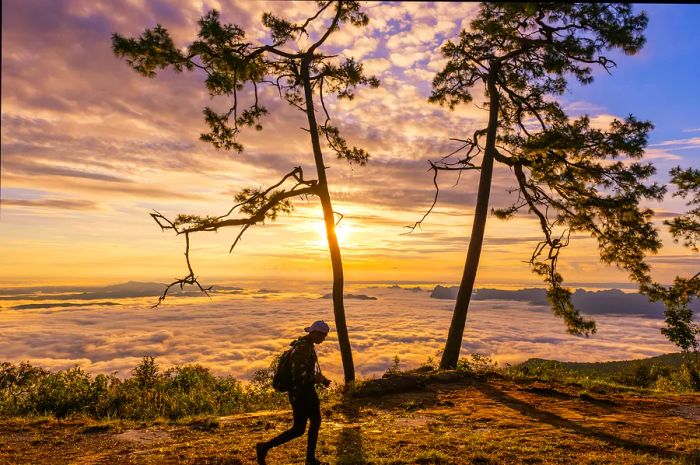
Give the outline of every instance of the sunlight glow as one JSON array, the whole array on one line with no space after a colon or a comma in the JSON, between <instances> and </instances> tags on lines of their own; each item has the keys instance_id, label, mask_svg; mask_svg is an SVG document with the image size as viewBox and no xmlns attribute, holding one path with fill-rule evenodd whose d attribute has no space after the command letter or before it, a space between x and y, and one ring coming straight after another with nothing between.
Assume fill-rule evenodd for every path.
<instances>
[{"instance_id":1,"label":"sunlight glow","mask_svg":"<svg viewBox=\"0 0 700 465\"><path fill-rule=\"evenodd\" d=\"M335 228L336 236L341 247L347 244L352 234L352 227L348 224L346 220L342 220ZM314 230L318 236L317 242L318 246L327 247L327 241L325 224L323 220L320 220L314 224Z\"/></svg>"}]
</instances>

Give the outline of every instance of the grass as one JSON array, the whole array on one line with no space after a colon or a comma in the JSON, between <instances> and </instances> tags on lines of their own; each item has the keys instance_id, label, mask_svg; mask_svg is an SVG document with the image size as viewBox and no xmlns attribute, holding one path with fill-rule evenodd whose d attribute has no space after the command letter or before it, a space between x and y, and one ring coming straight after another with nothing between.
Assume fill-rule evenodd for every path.
<instances>
[{"instance_id":1,"label":"grass","mask_svg":"<svg viewBox=\"0 0 700 465\"><path fill-rule=\"evenodd\" d=\"M398 359L385 378L359 382L344 392L339 389L324 392L322 403L323 422L317 455L330 463L343 465L456 464L494 465L499 464L700 464L700 393L663 391L655 387L630 386L558 366L524 370L520 367L498 368L484 356L462 359L458 371L436 372L429 364L414 371L401 371ZM134 415L134 409L143 404L125 404L122 411L128 415L96 415L92 406L61 416L49 411L0 416L0 464L86 464L90 463L131 464L254 464L254 443L277 435L291 425L291 414L284 397L265 388L270 372L259 374L252 385L225 381L232 391L218 390L223 385L200 369L159 372L153 360L144 360L128 380L123 380L113 389L124 389L125 384L135 391L125 398L149 391L160 406L149 409L147 415ZM305 440L301 439L271 451L268 464L303 463ZM6 368L4 382L8 384L9 374L23 380L27 400L36 379ZM95 384L95 378L74 375L63 377L86 386ZM235 401L213 402L222 392L236 394ZM91 400L93 406L101 405L86 387L79 398ZM187 398L187 409L172 405ZM16 381L12 392L20 390ZM65 394L57 398L64 404Z\"/></svg>"},{"instance_id":2,"label":"grass","mask_svg":"<svg viewBox=\"0 0 700 465\"><path fill-rule=\"evenodd\" d=\"M453 464L635 464L700 464L700 394L687 394L666 398L615 392L586 397L571 384L465 375L461 378L445 382L429 381L420 390L368 397L342 396L326 399L322 408L324 420L321 431L318 455L329 463L346 465ZM290 426L292 414L284 409L241 413L223 417L204 416L184 417L176 421L95 420L85 417L67 419L45 418L9 418L0 420L0 463L27 464L91 463L130 464L255 464L253 446L259 440L268 439ZM303 463L305 440L299 439L271 452L269 464Z\"/></svg>"}]
</instances>

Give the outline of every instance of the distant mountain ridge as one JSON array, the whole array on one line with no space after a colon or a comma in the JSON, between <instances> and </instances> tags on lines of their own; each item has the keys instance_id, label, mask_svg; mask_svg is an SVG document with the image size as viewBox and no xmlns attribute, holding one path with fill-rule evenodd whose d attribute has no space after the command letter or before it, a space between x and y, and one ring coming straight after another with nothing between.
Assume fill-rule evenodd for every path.
<instances>
[{"instance_id":1,"label":"distant mountain ridge","mask_svg":"<svg viewBox=\"0 0 700 465\"><path fill-rule=\"evenodd\" d=\"M15 300L19 299L28 300L84 300L150 297L161 296L167 284L152 282L146 282L130 281L125 283L103 286L86 287L72 286L42 287L16 288L0 289L0 300ZM171 288L168 294L182 296L201 295L201 291L193 286L188 286L192 289L181 290L178 286ZM211 292L226 291L240 291L242 288L214 285Z\"/></svg>"},{"instance_id":2,"label":"distant mountain ridge","mask_svg":"<svg viewBox=\"0 0 700 465\"><path fill-rule=\"evenodd\" d=\"M626 293L618 289L594 291L587 291L583 289L578 289L573 293L572 300L575 306L583 312L590 315L605 314L640 315L651 318L663 318L664 305L659 302L650 303L645 296L637 293ZM475 290L472 296L472 300L509 300L525 302L534 305L548 306L545 288L527 288L516 290L505 290L489 288ZM430 297L438 299L455 300L458 292L458 286L446 287L438 285L433 290ZM696 311L700 310L700 304L699 300L694 300L690 306Z\"/></svg>"}]
</instances>

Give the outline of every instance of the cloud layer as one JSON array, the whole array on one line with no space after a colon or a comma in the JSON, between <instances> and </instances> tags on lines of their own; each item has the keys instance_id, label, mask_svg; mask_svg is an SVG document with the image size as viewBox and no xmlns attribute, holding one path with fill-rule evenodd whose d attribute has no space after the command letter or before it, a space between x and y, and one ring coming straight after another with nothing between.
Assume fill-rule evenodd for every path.
<instances>
[{"instance_id":1,"label":"cloud layer","mask_svg":"<svg viewBox=\"0 0 700 465\"><path fill-rule=\"evenodd\" d=\"M127 374L143 356L153 356L165 368L176 364L199 363L219 373L246 379L257 369L264 368L312 321L323 319L333 324L332 308L327 300L317 298L323 293L320 289L291 293L269 291L214 297L213 303L201 298L171 299L157 309L149 308L154 298L121 299L122 306L100 306L54 309L10 310L6 307L0 311L0 350L4 360L18 362L23 360L52 369L62 369L78 364L92 372ZM535 357L574 361L596 361L640 358L675 351L659 332L663 323L660 319L619 316L597 315L598 334L588 339L567 335L561 322L545 307L514 301L473 301L462 348L463 355L472 352L492 355L500 363L512 363ZM441 350L451 317L453 303L430 298L428 292L371 286L351 288L351 292L371 295L378 300L347 300L346 311L357 371L360 376L379 375L387 369L397 354L405 368L416 367ZM332 330L327 341L318 347L321 367L336 380L343 378L336 336Z\"/></svg>"}]
</instances>

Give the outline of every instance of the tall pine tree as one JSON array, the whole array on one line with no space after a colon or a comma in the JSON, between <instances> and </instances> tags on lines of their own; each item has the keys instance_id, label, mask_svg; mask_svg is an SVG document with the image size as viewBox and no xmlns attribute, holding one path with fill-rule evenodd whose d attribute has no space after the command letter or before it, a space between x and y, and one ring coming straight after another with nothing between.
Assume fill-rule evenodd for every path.
<instances>
[{"instance_id":1,"label":"tall pine tree","mask_svg":"<svg viewBox=\"0 0 700 465\"><path fill-rule=\"evenodd\" d=\"M336 127L330 124L330 116L324 103L324 96L334 94L339 98L353 98L355 88L361 85L378 86L377 78L364 76L362 65L351 58L341 59L336 56L322 53L322 47L329 37L347 23L357 27L367 25L368 18L356 1L319 1L317 12L301 23L294 23L270 13L263 14L262 23L268 29L271 43L255 45L247 41L244 30L237 25L221 23L219 12L213 10L200 19L198 37L184 50L178 49L166 29L159 25L145 31L139 38L127 38L115 33L112 38L114 54L125 59L132 68L144 76L154 77L157 69L171 68L179 72L186 70L203 70L206 76L205 85L212 97L221 96L229 99L230 104L227 111L220 114L208 107L204 109L204 118L210 130L199 137L219 149L242 151L243 147L236 139L241 129L247 126L262 130L261 119L268 111L259 98L259 86L271 85L277 88L279 97L306 115L317 179L305 179L301 167L294 167L277 183L265 189L245 189L236 196L237 203L226 214L216 217L181 215L171 220L157 212L152 215L161 227L185 236L188 275L171 283L160 299L165 299L169 288L176 285L195 284L205 291L195 276L189 260L189 234L202 231L214 231L226 226L240 226L241 230L231 249L250 226L277 218L278 213L291 211L293 197L314 195L319 197L325 223L333 274L333 309L346 382L354 380L354 366L346 322L343 298L344 281L341 254L335 230L336 221L329 191L324 158L321 146L321 137L325 138L327 145L339 158L355 164L365 165L369 156L364 149L349 146ZM301 37L309 38L310 45L302 46ZM323 111L322 123L317 117L319 110ZM253 90L248 96L243 92L246 87ZM314 35L312 25L322 32Z\"/></svg>"},{"instance_id":2,"label":"tall pine tree","mask_svg":"<svg viewBox=\"0 0 700 465\"><path fill-rule=\"evenodd\" d=\"M530 261L532 270L548 283L548 295L554 314L562 318L569 332L576 335L588 335L595 331L595 323L582 317L572 303L570 292L556 266L562 248L567 246L572 232L588 233L597 240L601 261L619 266L638 282L650 282L644 256L659 249L660 243L651 220L652 211L639 206L643 199L661 199L664 187L645 183L655 171L651 165L640 163L652 124L632 117L613 121L606 130L593 127L588 116L570 119L556 98L566 90L570 77L586 85L593 81L594 67L609 71L617 64L606 53L614 48L630 55L640 50L645 41L643 33L648 20L644 14L634 14L629 4L539 3L483 3L469 30L462 31L458 42L449 42L441 49L448 63L434 78L430 100L450 107L472 102L472 91L484 87L488 123L463 140L463 148L450 157L431 163L437 179L439 171L475 169L480 172L476 206L465 266L446 344L440 364L441 368L454 368L457 362L484 237L494 163L501 163L512 173L517 199L510 207L492 210L496 218L507 219L521 213L534 215L541 227L542 239L533 252Z\"/></svg>"}]
</instances>

